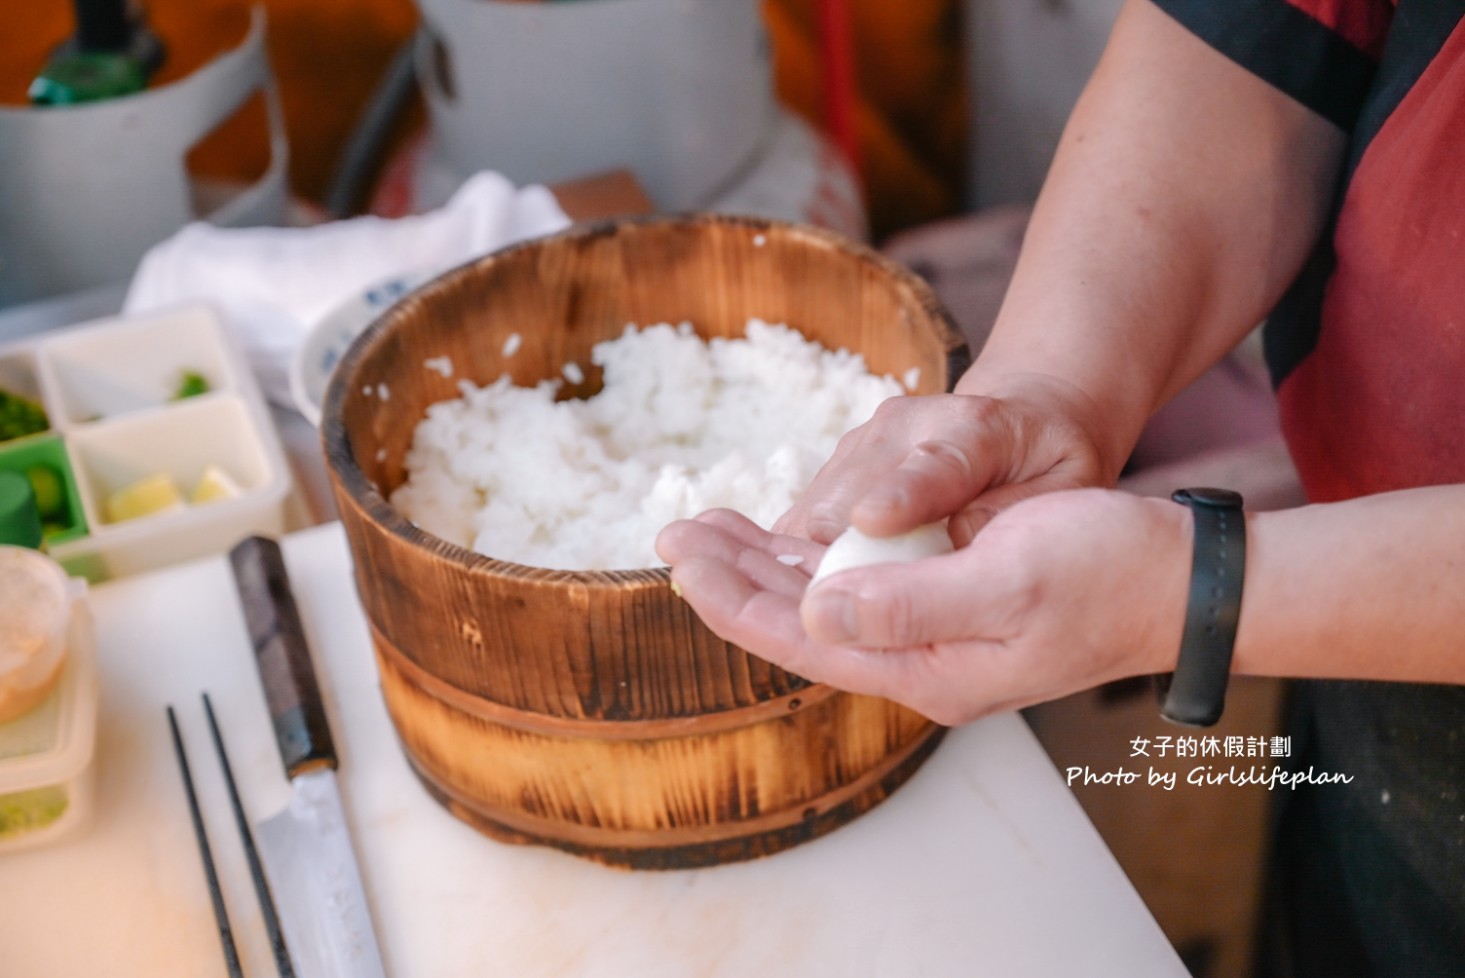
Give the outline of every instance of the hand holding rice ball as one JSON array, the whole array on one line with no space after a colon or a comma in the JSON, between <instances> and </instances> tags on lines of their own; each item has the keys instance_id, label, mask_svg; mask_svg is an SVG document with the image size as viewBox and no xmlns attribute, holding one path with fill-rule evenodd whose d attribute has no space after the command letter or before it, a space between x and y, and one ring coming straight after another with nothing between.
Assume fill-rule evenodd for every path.
<instances>
[{"instance_id":1,"label":"hand holding rice ball","mask_svg":"<svg viewBox=\"0 0 1465 978\"><path fill-rule=\"evenodd\" d=\"M1164 617L1183 606L1191 543L1171 504L1079 487L1108 479L1089 429L1071 419L1083 402L1072 388L1042 375L1027 375L1002 398L962 393L894 398L883 403L869 422L847 435L794 505L767 532L730 512L710 512L667 526L657 543L683 598L719 636L806 679L903 703L941 723L956 724L1174 664L1173 632L1181 625ZM936 546L954 551L900 562L872 552L857 560L869 569L853 574L839 551L864 545L841 539L851 525L882 549L914 528L933 524Z\"/></svg>"},{"instance_id":2,"label":"hand holding rice ball","mask_svg":"<svg viewBox=\"0 0 1465 978\"><path fill-rule=\"evenodd\" d=\"M940 723L960 724L997 710L1010 710L1124 677L1174 668L1174 641L1183 624L1192 543L1188 512L1164 499L1146 499L1108 490L1086 489L1043 494L1004 509L968 543L948 553L897 563L868 551L879 563L858 572L829 570L814 584L804 569L838 553L804 537L765 532L733 512L713 512L667 526L657 542L685 599L714 633L806 679L903 703ZM785 554L803 558L798 566L787 566Z\"/></svg>"}]
</instances>

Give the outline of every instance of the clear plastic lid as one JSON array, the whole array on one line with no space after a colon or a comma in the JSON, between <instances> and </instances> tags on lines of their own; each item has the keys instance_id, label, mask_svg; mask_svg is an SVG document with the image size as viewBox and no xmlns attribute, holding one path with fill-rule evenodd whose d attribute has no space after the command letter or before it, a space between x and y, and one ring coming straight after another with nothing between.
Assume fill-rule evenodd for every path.
<instances>
[{"instance_id":1,"label":"clear plastic lid","mask_svg":"<svg viewBox=\"0 0 1465 978\"><path fill-rule=\"evenodd\" d=\"M57 682L40 703L16 718L0 725L0 796L66 782L83 772L91 760L95 743L98 686L91 616L84 599L84 583L72 579L68 584L69 614L64 643L66 651Z\"/></svg>"},{"instance_id":2,"label":"clear plastic lid","mask_svg":"<svg viewBox=\"0 0 1465 978\"><path fill-rule=\"evenodd\" d=\"M0 546L0 723L8 723L35 708L55 687L65 654L67 631L73 597L66 572L54 561L39 552L16 546Z\"/></svg>"}]
</instances>

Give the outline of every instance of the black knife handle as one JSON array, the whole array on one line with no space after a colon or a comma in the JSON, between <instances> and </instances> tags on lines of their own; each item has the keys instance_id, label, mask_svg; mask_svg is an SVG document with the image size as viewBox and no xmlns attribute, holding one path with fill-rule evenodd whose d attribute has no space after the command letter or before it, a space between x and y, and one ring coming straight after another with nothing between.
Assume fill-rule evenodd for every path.
<instances>
[{"instance_id":1,"label":"black knife handle","mask_svg":"<svg viewBox=\"0 0 1465 978\"><path fill-rule=\"evenodd\" d=\"M289 779L318 767L336 768L337 759L307 641L278 543L268 537L249 537L231 549L230 560L285 772Z\"/></svg>"}]
</instances>

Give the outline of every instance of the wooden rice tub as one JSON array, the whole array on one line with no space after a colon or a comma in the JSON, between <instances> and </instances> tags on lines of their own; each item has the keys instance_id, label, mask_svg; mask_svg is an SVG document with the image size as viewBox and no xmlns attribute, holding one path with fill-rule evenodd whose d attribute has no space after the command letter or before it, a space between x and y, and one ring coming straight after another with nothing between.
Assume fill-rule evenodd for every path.
<instances>
[{"instance_id":1,"label":"wooden rice tub","mask_svg":"<svg viewBox=\"0 0 1465 978\"><path fill-rule=\"evenodd\" d=\"M817 837L876 805L912 774L936 746L943 729L904 707L876 698L847 694L791 675L714 636L670 589L668 569L598 572L551 571L487 558L421 531L390 507L385 497L405 479L404 457L427 405L456 396L459 378L486 384L507 370L519 385L553 377L567 360L588 363L593 344L618 336L626 324L690 321L701 335L739 337L749 316L790 324L824 345L862 352L874 372L900 375L919 367L918 393L945 391L966 361L964 342L928 288L913 275L864 248L818 230L758 220L697 216L597 224L507 249L451 271L400 301L356 342L335 372L324 408L323 442L375 648L386 705L409 760L428 791L454 814L500 841L548 844L610 864L640 868L691 867L757 857ZM425 359L447 355L456 369L451 379L423 367ZM511 359L501 353L513 332L523 343ZM577 394L591 394L599 377L589 376Z\"/></svg>"}]
</instances>

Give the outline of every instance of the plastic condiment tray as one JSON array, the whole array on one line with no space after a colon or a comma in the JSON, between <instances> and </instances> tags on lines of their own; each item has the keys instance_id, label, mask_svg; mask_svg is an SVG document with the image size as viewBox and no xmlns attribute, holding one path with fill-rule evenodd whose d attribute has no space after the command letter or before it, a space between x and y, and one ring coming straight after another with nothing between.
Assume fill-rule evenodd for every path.
<instances>
[{"instance_id":1,"label":"plastic condiment tray","mask_svg":"<svg viewBox=\"0 0 1465 978\"><path fill-rule=\"evenodd\" d=\"M81 508L68 526L47 539L48 552L71 573L96 582L223 551L250 534L278 535L286 529L286 507L292 484L289 466L257 384L217 313L208 305L190 305L143 315L108 317L0 347L0 386L38 401L48 413L50 431L0 443L0 467L17 468L48 440L59 440L65 452L51 452L61 462L68 498ZM170 478L184 500L177 508L118 520L108 513L107 500L121 489L158 474ZM232 496L194 504L187 499L210 466L222 471L238 491ZM189 374L203 378L207 390L181 398L177 396Z\"/></svg>"}]
</instances>

